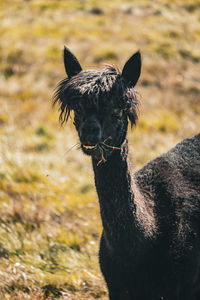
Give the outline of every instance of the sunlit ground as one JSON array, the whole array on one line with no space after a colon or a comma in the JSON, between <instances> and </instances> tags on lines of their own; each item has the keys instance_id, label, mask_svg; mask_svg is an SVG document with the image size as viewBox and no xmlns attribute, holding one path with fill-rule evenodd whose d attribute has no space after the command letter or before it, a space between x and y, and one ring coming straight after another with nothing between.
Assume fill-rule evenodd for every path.
<instances>
[{"instance_id":1,"label":"sunlit ground","mask_svg":"<svg viewBox=\"0 0 200 300\"><path fill-rule=\"evenodd\" d=\"M98 246L101 229L97 196L95 192L90 160L74 147L70 150L78 141L72 122L63 128L59 126L57 109L52 110L51 99L54 87L65 76L61 53L65 43L77 56L83 67L101 68L104 63L116 64L121 68L132 53L140 48L143 56L143 71L137 88L140 100L140 117L137 127L129 131L130 153L133 164L136 170L149 160L166 151L182 139L199 132L200 122L200 1L173 0L175 1L128 1L118 0L86 1L23 0L9 1L1 0L0 7L0 169L0 299L98 299L107 299L107 291L98 266Z\"/></svg>"}]
</instances>

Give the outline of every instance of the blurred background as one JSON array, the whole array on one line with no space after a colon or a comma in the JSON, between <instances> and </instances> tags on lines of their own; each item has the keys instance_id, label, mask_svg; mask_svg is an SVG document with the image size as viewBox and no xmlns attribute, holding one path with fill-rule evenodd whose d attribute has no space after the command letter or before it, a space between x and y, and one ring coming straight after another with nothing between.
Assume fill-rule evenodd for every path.
<instances>
[{"instance_id":1,"label":"blurred background","mask_svg":"<svg viewBox=\"0 0 200 300\"><path fill-rule=\"evenodd\" d=\"M108 299L105 285L98 266L98 247L101 230L98 202L94 186L92 169L90 160L74 147L78 140L71 121L63 128L59 126L57 109L52 109L51 99L56 83L65 77L62 55L63 45L67 45L75 54L84 68L103 67L103 62L117 65L122 69L125 62L136 50L140 49L143 57L142 75L136 88L141 102L138 126L129 132L130 154L133 166L136 170L149 160L168 150L182 139L199 132L200 122L200 0L134 0L103 0L99 1L93 0L1 0L0 5L0 299Z\"/></svg>"}]
</instances>

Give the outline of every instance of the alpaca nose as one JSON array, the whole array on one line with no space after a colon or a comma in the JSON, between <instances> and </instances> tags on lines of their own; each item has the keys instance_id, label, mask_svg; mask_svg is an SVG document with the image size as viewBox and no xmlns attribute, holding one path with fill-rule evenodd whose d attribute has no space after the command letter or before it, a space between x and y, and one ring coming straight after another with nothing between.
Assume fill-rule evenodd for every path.
<instances>
[{"instance_id":1,"label":"alpaca nose","mask_svg":"<svg viewBox=\"0 0 200 300\"><path fill-rule=\"evenodd\" d=\"M95 120L89 120L84 123L82 128L81 131L80 139L83 144L88 145L94 145L100 142L101 132L100 124Z\"/></svg>"}]
</instances>

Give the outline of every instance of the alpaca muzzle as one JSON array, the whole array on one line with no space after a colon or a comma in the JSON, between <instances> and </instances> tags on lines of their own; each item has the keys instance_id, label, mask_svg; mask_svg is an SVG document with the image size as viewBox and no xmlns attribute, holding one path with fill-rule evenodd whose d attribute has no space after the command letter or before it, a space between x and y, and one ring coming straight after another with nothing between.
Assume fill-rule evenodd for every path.
<instances>
[{"instance_id":1,"label":"alpaca muzzle","mask_svg":"<svg viewBox=\"0 0 200 300\"><path fill-rule=\"evenodd\" d=\"M98 144L101 140L101 128L99 122L95 119L89 119L84 122L80 130L80 140L83 145L90 147L92 147Z\"/></svg>"}]
</instances>

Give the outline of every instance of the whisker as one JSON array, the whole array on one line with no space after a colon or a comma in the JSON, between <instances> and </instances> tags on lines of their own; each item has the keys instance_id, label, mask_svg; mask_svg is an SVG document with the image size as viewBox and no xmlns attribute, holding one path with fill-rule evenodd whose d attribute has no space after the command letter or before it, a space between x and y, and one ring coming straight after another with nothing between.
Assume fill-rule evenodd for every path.
<instances>
[{"instance_id":1,"label":"whisker","mask_svg":"<svg viewBox=\"0 0 200 300\"><path fill-rule=\"evenodd\" d=\"M80 146L80 143L79 142L75 144L64 152L63 157L70 151L75 147L78 146Z\"/></svg>"}]
</instances>

